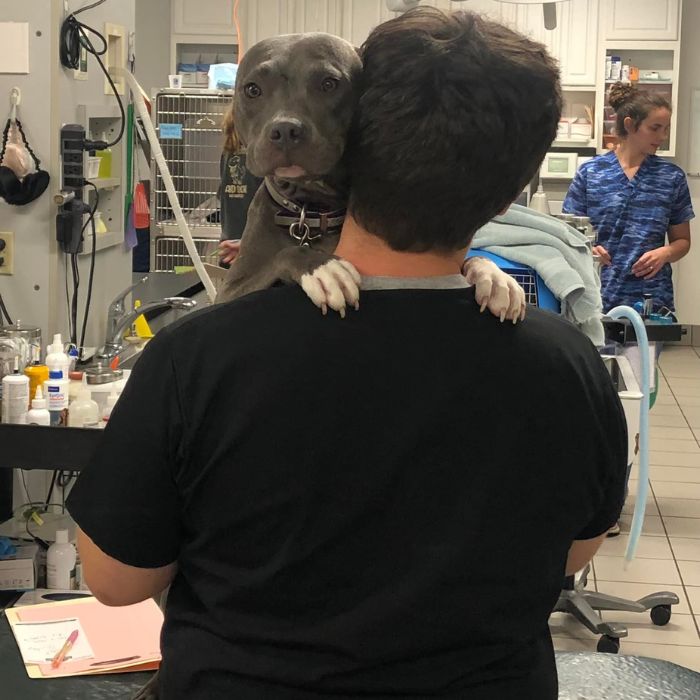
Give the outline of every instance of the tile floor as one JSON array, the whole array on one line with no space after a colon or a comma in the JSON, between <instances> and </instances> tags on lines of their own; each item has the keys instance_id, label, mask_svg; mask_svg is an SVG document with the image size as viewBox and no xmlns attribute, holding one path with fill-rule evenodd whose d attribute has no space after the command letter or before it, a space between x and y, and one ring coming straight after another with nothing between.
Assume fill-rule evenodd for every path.
<instances>
[{"instance_id":1,"label":"tile floor","mask_svg":"<svg viewBox=\"0 0 700 700\"><path fill-rule=\"evenodd\" d=\"M624 509L621 524L623 535L605 542L594 560L588 586L609 594L635 599L659 591L672 591L678 595L681 604L674 606L671 621L664 627L653 626L647 613L603 613L604 620L624 623L630 634L621 641L620 653L646 656L667 660L700 671L700 348L666 347L660 357L659 390L657 400L650 414L650 498L643 532L635 561L625 570L623 560L632 515L637 484L634 469L630 483L630 495ZM569 616L557 612L550 620L555 649L595 651L598 638Z\"/></svg>"}]
</instances>

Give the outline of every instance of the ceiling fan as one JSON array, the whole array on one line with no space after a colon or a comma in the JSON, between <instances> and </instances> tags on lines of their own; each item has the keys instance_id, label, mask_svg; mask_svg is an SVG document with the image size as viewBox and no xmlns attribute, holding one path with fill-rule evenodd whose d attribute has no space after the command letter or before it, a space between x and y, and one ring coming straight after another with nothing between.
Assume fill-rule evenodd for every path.
<instances>
[{"instance_id":1,"label":"ceiling fan","mask_svg":"<svg viewBox=\"0 0 700 700\"><path fill-rule=\"evenodd\" d=\"M496 0L512 4L542 4L543 8L544 20L545 28L549 30L555 29L557 25L556 3L539 0ZM420 4L420 0L385 0L389 11L404 12L417 6ZM452 0L456 2L462 2L465 0Z\"/></svg>"}]
</instances>

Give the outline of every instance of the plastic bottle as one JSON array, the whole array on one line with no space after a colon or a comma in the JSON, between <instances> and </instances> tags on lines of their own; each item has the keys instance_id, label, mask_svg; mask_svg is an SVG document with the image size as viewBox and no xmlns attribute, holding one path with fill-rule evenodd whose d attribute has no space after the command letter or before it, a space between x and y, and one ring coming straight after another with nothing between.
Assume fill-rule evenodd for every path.
<instances>
[{"instance_id":1,"label":"plastic bottle","mask_svg":"<svg viewBox=\"0 0 700 700\"><path fill-rule=\"evenodd\" d=\"M41 363L40 358L40 348L34 346L32 353L32 363L25 367L24 373L29 379L29 385L30 397L35 396L37 387L42 386L49 377L49 369L47 365Z\"/></svg>"},{"instance_id":2,"label":"plastic bottle","mask_svg":"<svg viewBox=\"0 0 700 700\"><path fill-rule=\"evenodd\" d=\"M98 178L111 178L112 174L112 151L109 147L104 150L95 152L95 156L100 158L100 161L98 173ZM108 140L105 132L103 132L101 138L102 141L107 142Z\"/></svg>"},{"instance_id":3,"label":"plastic bottle","mask_svg":"<svg viewBox=\"0 0 700 700\"><path fill-rule=\"evenodd\" d=\"M2 423L24 424L29 406L29 377L19 372L19 357L15 355L13 373L2 378Z\"/></svg>"},{"instance_id":4,"label":"plastic bottle","mask_svg":"<svg viewBox=\"0 0 700 700\"><path fill-rule=\"evenodd\" d=\"M548 198L543 188L541 179L539 182L537 191L532 196L528 207L534 210L546 214L550 214Z\"/></svg>"},{"instance_id":5,"label":"plastic bottle","mask_svg":"<svg viewBox=\"0 0 700 700\"><path fill-rule=\"evenodd\" d=\"M61 370L50 370L49 379L45 382L44 387L48 403L48 409L50 413L50 425L55 426L65 426L67 423L67 417L69 402L69 378L63 378L63 374Z\"/></svg>"},{"instance_id":6,"label":"plastic bottle","mask_svg":"<svg viewBox=\"0 0 700 700\"><path fill-rule=\"evenodd\" d=\"M47 348L46 364L48 367L49 371L55 370L59 370L63 373L63 377L67 378L70 370L70 358L64 351L62 339L60 333L54 335L53 342Z\"/></svg>"},{"instance_id":7,"label":"plastic bottle","mask_svg":"<svg viewBox=\"0 0 700 700\"><path fill-rule=\"evenodd\" d=\"M31 408L26 415L26 424L48 426L50 425L50 414L47 408L47 402L43 395L41 385L36 386L35 397L32 401Z\"/></svg>"},{"instance_id":8,"label":"plastic bottle","mask_svg":"<svg viewBox=\"0 0 700 700\"><path fill-rule=\"evenodd\" d=\"M95 230L96 234L102 234L107 232L107 227L102 218L102 214L99 211L95 213L94 218Z\"/></svg>"},{"instance_id":9,"label":"plastic bottle","mask_svg":"<svg viewBox=\"0 0 700 700\"><path fill-rule=\"evenodd\" d=\"M629 64L623 64L621 70L621 75L620 79L622 83L630 83L630 68Z\"/></svg>"},{"instance_id":10,"label":"plastic bottle","mask_svg":"<svg viewBox=\"0 0 700 700\"><path fill-rule=\"evenodd\" d=\"M75 547L68 539L68 530L56 530L56 541L49 548L47 552L47 588L52 589L70 590L74 588L75 568L77 556Z\"/></svg>"},{"instance_id":11,"label":"plastic bottle","mask_svg":"<svg viewBox=\"0 0 700 700\"><path fill-rule=\"evenodd\" d=\"M82 383L75 401L69 405L68 416L68 427L95 428L100 426L100 416L97 403L91 397L91 393L87 383L85 375L83 375Z\"/></svg>"},{"instance_id":12,"label":"plastic bottle","mask_svg":"<svg viewBox=\"0 0 700 700\"><path fill-rule=\"evenodd\" d=\"M113 388L106 400L106 404L103 411L102 420L102 428L107 427L106 426L109 421L113 409L119 399L119 395L115 389Z\"/></svg>"}]
</instances>

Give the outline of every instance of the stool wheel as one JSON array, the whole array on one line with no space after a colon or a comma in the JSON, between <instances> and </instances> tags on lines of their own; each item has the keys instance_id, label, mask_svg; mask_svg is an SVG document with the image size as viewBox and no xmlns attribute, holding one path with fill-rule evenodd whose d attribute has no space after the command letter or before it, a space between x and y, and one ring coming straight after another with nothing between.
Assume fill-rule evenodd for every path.
<instances>
[{"instance_id":1,"label":"stool wheel","mask_svg":"<svg viewBox=\"0 0 700 700\"><path fill-rule=\"evenodd\" d=\"M597 651L603 653L618 654L620 647L620 641L618 638L612 637L608 635L604 635L600 637L597 646Z\"/></svg>"},{"instance_id":2,"label":"stool wheel","mask_svg":"<svg viewBox=\"0 0 700 700\"><path fill-rule=\"evenodd\" d=\"M663 626L669 622L672 614L670 605L657 605L651 609L650 614L651 619L654 625Z\"/></svg>"}]
</instances>

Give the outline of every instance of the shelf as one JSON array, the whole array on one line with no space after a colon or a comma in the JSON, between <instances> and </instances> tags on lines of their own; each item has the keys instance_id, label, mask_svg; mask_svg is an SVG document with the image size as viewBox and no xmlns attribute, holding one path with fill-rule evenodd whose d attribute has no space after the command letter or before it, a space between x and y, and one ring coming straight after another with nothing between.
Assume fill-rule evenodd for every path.
<instances>
[{"instance_id":1,"label":"shelf","mask_svg":"<svg viewBox=\"0 0 700 700\"><path fill-rule=\"evenodd\" d=\"M59 427L52 427L33 425L0 424L0 439L4 447L0 454L0 469L6 468L39 469L49 470L62 469L80 470L89 464L90 458L102 440L103 430L94 429Z\"/></svg>"},{"instance_id":2,"label":"shelf","mask_svg":"<svg viewBox=\"0 0 700 700\"><path fill-rule=\"evenodd\" d=\"M108 189L120 186L121 184L121 178L95 178L90 181L99 189Z\"/></svg>"},{"instance_id":3,"label":"shelf","mask_svg":"<svg viewBox=\"0 0 700 700\"><path fill-rule=\"evenodd\" d=\"M121 232L116 231L112 232L98 233L96 237L97 241L96 248L96 252L121 244L124 240L124 236ZM85 238L83 246L83 251L78 255L83 256L92 254L92 232L90 231L85 233Z\"/></svg>"},{"instance_id":4,"label":"shelf","mask_svg":"<svg viewBox=\"0 0 700 700\"><path fill-rule=\"evenodd\" d=\"M560 148L560 147L575 148L595 148L597 144L597 139L575 140L577 139L556 139L550 146Z\"/></svg>"},{"instance_id":5,"label":"shelf","mask_svg":"<svg viewBox=\"0 0 700 700\"><path fill-rule=\"evenodd\" d=\"M635 81L635 84L642 85L673 85L673 81L670 79L661 79L657 80L643 80ZM609 85L614 84L618 82L623 82L616 80L606 80L604 84ZM629 84L632 84L630 80Z\"/></svg>"}]
</instances>

